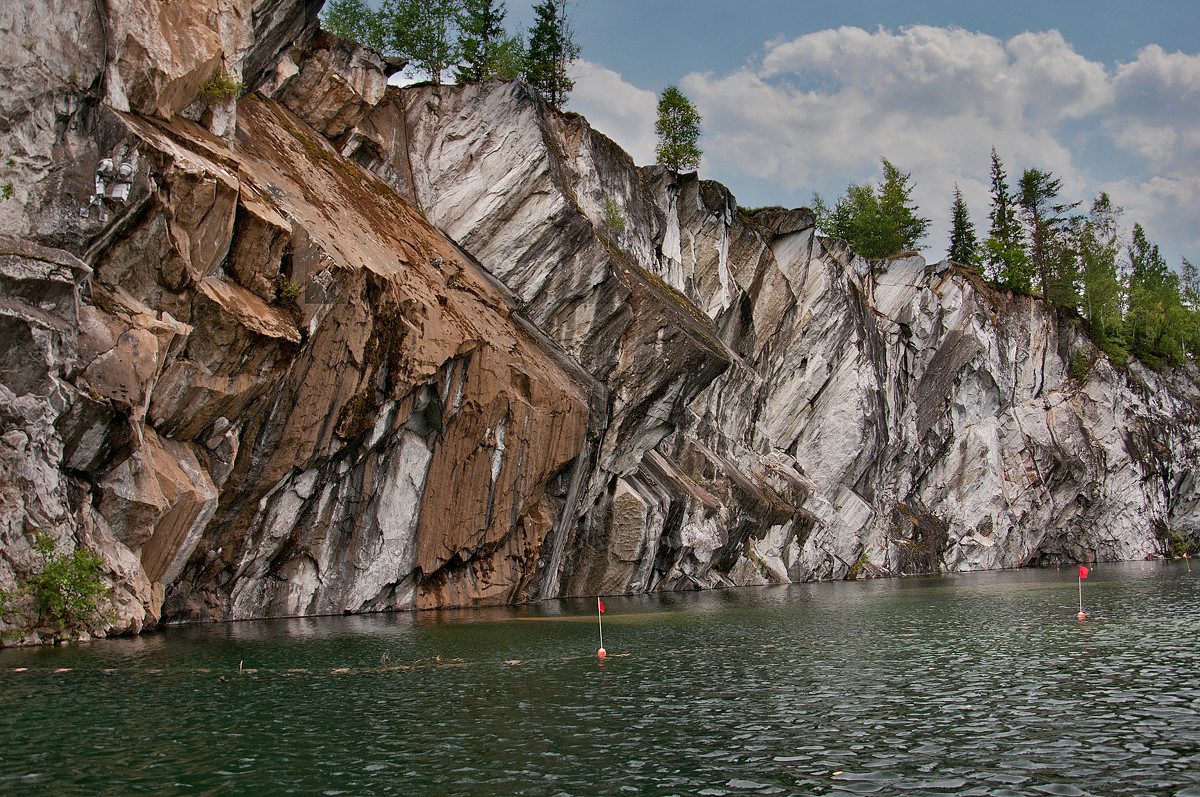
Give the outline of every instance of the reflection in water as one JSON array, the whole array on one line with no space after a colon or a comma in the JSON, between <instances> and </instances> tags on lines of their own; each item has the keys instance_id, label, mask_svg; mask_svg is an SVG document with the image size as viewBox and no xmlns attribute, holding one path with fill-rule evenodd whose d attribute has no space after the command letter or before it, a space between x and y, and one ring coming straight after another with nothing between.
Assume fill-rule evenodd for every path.
<instances>
[{"instance_id":1,"label":"reflection in water","mask_svg":"<svg viewBox=\"0 0 1200 797\"><path fill-rule=\"evenodd\" d=\"M1099 566L1083 586L1088 621L1078 622L1075 571L1039 570L605 599L606 662L596 661L594 598L523 607L251 622L177 628L146 636L64 648L0 651L0 791L7 793L128 793L141 790L219 793L618 794L1172 794L1200 797L1200 578L1180 566L1131 564Z\"/></svg>"}]
</instances>

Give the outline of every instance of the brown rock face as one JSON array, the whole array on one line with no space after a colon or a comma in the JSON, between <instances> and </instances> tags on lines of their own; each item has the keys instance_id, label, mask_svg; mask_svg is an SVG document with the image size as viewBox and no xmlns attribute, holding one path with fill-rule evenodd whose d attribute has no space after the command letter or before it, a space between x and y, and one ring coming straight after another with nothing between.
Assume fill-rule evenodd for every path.
<instances>
[{"instance_id":1,"label":"brown rock face","mask_svg":"<svg viewBox=\"0 0 1200 797\"><path fill-rule=\"evenodd\" d=\"M1200 495L1191 470L1200 457L1200 393L1192 374L1112 369L1077 328L1034 299L1000 294L973 274L911 256L872 262L817 234L811 211L771 209L748 215L721 185L653 166L643 168L580 117L551 110L527 85L494 81L464 86L386 86L395 63L316 29L320 0L14 0L0 6L0 146L14 195L0 202L0 591L14 590L39 567L31 543L41 529L64 551L82 545L100 554L116 620L90 633L135 633L162 620L231 619L507 603L566 595L652 591L995 567L1068 559L1121 559L1163 551L1169 530L1196 534ZM29 598L0 617L0 639L14 631L30 644L56 637ZM233 97L205 96L200 87L215 72L243 85Z\"/></svg>"},{"instance_id":2,"label":"brown rock face","mask_svg":"<svg viewBox=\"0 0 1200 797\"><path fill-rule=\"evenodd\" d=\"M652 188L627 155L583 120L552 112L526 85L490 82L460 87L419 87L403 92L405 133L387 135L383 113L367 117L370 141L405 140L406 165L371 166L382 175L411 173L413 195L428 217L454 237L515 292L525 313L605 387L608 397L602 426L589 441L588 467L579 473L580 484L564 493L564 517L547 558L538 593L541 597L650 590L664 575L657 570L660 539L670 535L659 501L671 502L670 492L651 486L656 495L640 524L613 525L613 496L629 494L628 480L645 470L646 455L685 418L688 402L729 365L730 356L711 318L661 272L654 254L667 219L652 201ZM627 226L620 233L601 222L600 211L614 196L625 209Z\"/></svg>"},{"instance_id":3,"label":"brown rock face","mask_svg":"<svg viewBox=\"0 0 1200 797\"><path fill-rule=\"evenodd\" d=\"M123 4L108 21L126 56L109 66L112 91L127 91L129 115L104 106L76 134L74 154L86 187L66 191L65 212L33 208L29 218L72 218L74 254L9 237L0 251L0 333L17 357L0 368L0 394L8 398L0 455L5 502L0 587L11 587L35 567L27 534L34 525L103 553L119 619L109 631L135 631L159 621L165 599L168 619L247 617L509 602L529 597L541 553L561 514L561 500L547 490L569 473L603 404L603 389L517 313L513 296L379 180L341 156L323 135L273 101L250 95L239 102L236 140L172 115L192 89L180 86L209 71L205 53L223 50L249 6L190 33L208 43L186 55L173 51L165 7L127 35L135 9ZM384 102L382 64L371 62L347 95L309 109L330 136ZM98 156L113 152L134 165L127 198L86 204ZM317 59L286 84L293 98L339 77Z\"/></svg>"},{"instance_id":4,"label":"brown rock face","mask_svg":"<svg viewBox=\"0 0 1200 797\"><path fill-rule=\"evenodd\" d=\"M588 424L588 398L538 340L507 321L513 309L509 297L388 189L328 149L319 136L274 103L248 97L240 105L237 162L204 165L215 173L237 174L238 195L251 198L224 215L246 220L209 248L229 250L233 273L193 266L182 269L197 331L163 372L149 414L156 426L201 449L211 463L221 442L237 454L211 522L184 576L177 603L213 616L243 617L517 600L551 525L544 503L545 485L578 455ZM164 152L181 145L195 152L210 147L200 132L185 126L158 127L130 121L145 146ZM281 251L273 282L299 292L290 311L267 303L250 290L271 272L260 260L235 255ZM293 225L289 243L279 248L279 218ZM163 540L187 540L177 519ZM190 215L203 228L212 211Z\"/></svg>"}]
</instances>

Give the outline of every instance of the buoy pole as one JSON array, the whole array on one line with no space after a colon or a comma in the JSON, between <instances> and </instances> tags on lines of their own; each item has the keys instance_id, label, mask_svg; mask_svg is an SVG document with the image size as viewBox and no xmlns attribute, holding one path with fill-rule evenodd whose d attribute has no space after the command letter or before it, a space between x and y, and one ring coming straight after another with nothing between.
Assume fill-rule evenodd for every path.
<instances>
[{"instance_id":1,"label":"buoy pole","mask_svg":"<svg viewBox=\"0 0 1200 797\"><path fill-rule=\"evenodd\" d=\"M604 609L601 599L597 596L597 611L599 635L599 641L598 658L603 659L606 657L606 653L603 642L602 620L602 616Z\"/></svg>"},{"instance_id":2,"label":"buoy pole","mask_svg":"<svg viewBox=\"0 0 1200 797\"><path fill-rule=\"evenodd\" d=\"M1078 569L1079 611L1076 617L1081 621L1087 618L1082 606L1082 580L1087 577L1089 571L1087 567L1083 565L1079 565Z\"/></svg>"}]
</instances>

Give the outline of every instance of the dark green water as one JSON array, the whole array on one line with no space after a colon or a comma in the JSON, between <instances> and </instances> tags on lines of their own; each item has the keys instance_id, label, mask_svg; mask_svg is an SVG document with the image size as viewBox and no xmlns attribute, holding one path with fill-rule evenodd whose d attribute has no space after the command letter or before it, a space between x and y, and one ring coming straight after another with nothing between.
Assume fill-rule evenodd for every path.
<instances>
[{"instance_id":1,"label":"dark green water","mask_svg":"<svg viewBox=\"0 0 1200 797\"><path fill-rule=\"evenodd\" d=\"M1087 621L1078 622L1075 570L1031 570L934 578L826 584L605 600L606 662L596 660L595 601L560 601L523 608L243 623L173 629L142 637L58 649L0 650L0 794L569 794L824 794L828 793L1034 795L1200 794L1200 575L1179 564L1098 566L1083 586Z\"/></svg>"}]
</instances>

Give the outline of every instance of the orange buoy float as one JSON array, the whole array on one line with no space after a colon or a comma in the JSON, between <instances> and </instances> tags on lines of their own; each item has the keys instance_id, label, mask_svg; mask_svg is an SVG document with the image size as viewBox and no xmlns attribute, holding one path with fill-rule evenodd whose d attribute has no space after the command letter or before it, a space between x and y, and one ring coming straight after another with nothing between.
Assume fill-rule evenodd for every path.
<instances>
[{"instance_id":1,"label":"orange buoy float","mask_svg":"<svg viewBox=\"0 0 1200 797\"><path fill-rule=\"evenodd\" d=\"M1081 621L1085 620L1086 618L1086 614L1082 611L1081 611L1077 614L1077 618Z\"/></svg>"},{"instance_id":2,"label":"orange buoy float","mask_svg":"<svg viewBox=\"0 0 1200 797\"><path fill-rule=\"evenodd\" d=\"M606 650L602 647L598 649L598 654L597 654L599 659L606 659Z\"/></svg>"}]
</instances>

